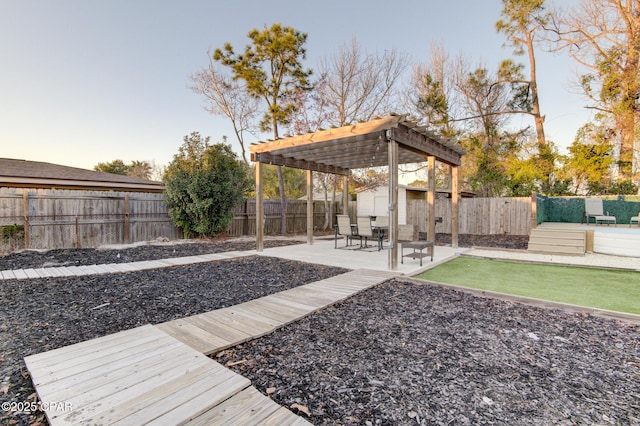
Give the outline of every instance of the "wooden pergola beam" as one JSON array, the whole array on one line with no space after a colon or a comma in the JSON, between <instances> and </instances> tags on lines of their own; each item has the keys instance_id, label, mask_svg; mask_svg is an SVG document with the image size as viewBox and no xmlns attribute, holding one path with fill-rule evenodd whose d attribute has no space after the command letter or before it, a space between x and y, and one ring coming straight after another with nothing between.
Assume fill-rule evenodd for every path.
<instances>
[{"instance_id":1,"label":"wooden pergola beam","mask_svg":"<svg viewBox=\"0 0 640 426\"><path fill-rule=\"evenodd\" d=\"M327 130L323 130L312 133L271 141L265 143L252 145L249 150L254 153L267 152L283 149L289 149L302 146L316 144L320 142L334 141L338 141L342 139L356 137L359 135L366 135L383 131L404 121L407 116L401 115L379 119L375 119L368 122L355 124Z\"/></svg>"},{"instance_id":2,"label":"wooden pergola beam","mask_svg":"<svg viewBox=\"0 0 640 426\"><path fill-rule=\"evenodd\" d=\"M351 173L350 169L308 161L300 159L294 159L281 156L273 155L269 153L261 153L257 154L251 153L251 160L255 162L260 162L266 164L277 165L315 171L340 175L350 175Z\"/></svg>"},{"instance_id":3,"label":"wooden pergola beam","mask_svg":"<svg viewBox=\"0 0 640 426\"><path fill-rule=\"evenodd\" d=\"M429 155L437 157L439 161L447 164L457 166L461 165L461 154L455 150L442 144L438 141L422 134L407 128L398 127L390 130L391 134L390 137L402 144L406 148L419 153L426 153Z\"/></svg>"}]
</instances>

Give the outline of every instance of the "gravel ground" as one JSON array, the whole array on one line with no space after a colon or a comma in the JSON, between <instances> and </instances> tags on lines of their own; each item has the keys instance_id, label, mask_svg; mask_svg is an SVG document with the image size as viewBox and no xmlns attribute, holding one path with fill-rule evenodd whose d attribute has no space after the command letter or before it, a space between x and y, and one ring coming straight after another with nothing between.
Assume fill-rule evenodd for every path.
<instances>
[{"instance_id":1,"label":"gravel ground","mask_svg":"<svg viewBox=\"0 0 640 426\"><path fill-rule=\"evenodd\" d=\"M216 358L223 363L240 362L233 367L251 379L259 390L317 424L640 424L640 332L636 326L600 318L543 309L480 297L432 285L417 284L412 279L396 279L288 326L275 333L223 352ZM141 272L87 277L0 281L0 401L22 402L36 399L21 357L148 323L162 322L234 304L340 273L345 270L253 255L245 258ZM254 248L253 240L166 245L149 245L118 250L74 250L21 254L19 260L0 257L0 269L12 262L13 267L42 267L44 262L59 264L109 263L125 258L129 261ZM45 416L3 412L0 424L46 423ZM495 239L481 243L493 247L511 247L511 243ZM265 245L292 243L265 241Z\"/></svg>"}]
</instances>

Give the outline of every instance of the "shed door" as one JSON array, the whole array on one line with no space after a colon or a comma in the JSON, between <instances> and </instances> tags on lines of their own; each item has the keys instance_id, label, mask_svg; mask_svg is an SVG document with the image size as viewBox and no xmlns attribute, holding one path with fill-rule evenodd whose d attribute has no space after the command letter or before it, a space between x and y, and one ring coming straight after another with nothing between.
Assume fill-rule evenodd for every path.
<instances>
[{"instance_id":1,"label":"shed door","mask_svg":"<svg viewBox=\"0 0 640 426\"><path fill-rule=\"evenodd\" d=\"M380 196L375 196L374 201L374 215L377 216L386 216L389 214L388 209L388 196L384 195L378 195Z\"/></svg>"}]
</instances>

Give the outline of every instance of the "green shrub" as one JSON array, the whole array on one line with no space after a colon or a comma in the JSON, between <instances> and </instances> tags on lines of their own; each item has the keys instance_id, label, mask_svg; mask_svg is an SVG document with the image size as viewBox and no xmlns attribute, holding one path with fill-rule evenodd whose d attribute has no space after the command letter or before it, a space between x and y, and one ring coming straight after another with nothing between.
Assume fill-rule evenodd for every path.
<instances>
[{"instance_id":1,"label":"green shrub","mask_svg":"<svg viewBox=\"0 0 640 426\"><path fill-rule=\"evenodd\" d=\"M250 184L247 167L240 161L229 145L223 144L208 145L209 138L202 139L198 133L194 132L189 137L185 136L183 144L166 170L164 178L166 198L169 206L169 213L174 224L183 229L185 238L194 234L204 236L213 236L225 230L232 221L234 209L241 203Z\"/></svg>"}]
</instances>

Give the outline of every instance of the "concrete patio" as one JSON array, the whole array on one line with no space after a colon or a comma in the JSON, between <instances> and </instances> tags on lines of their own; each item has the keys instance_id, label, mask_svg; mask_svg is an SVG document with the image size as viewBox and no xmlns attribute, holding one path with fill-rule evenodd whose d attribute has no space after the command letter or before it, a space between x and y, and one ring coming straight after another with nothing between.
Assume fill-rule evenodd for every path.
<instances>
[{"instance_id":1,"label":"concrete patio","mask_svg":"<svg viewBox=\"0 0 640 426\"><path fill-rule=\"evenodd\" d=\"M376 241L368 243L374 246L364 250L357 249L359 243L346 249L344 240L338 240L338 246L336 250L333 238L329 239L315 239L311 245L305 243L273 248L266 248L261 252L255 252L255 254L282 258L351 269L364 269L388 271L388 257L392 251L385 249L378 251L375 247ZM471 249L468 248L453 248L445 246L436 246L432 263L429 257L424 257L421 268L419 259L405 258L403 264L398 258L398 267L395 272L411 276L433 267ZM410 253L408 249L404 253Z\"/></svg>"}]
</instances>

